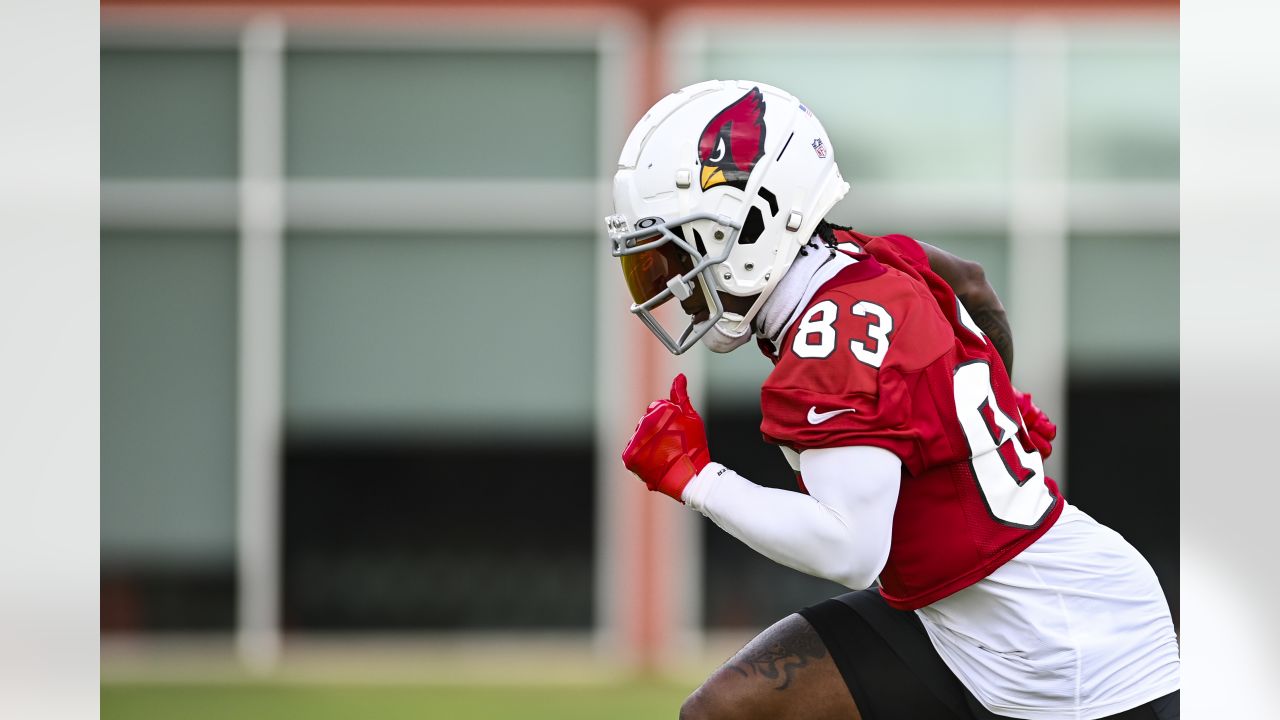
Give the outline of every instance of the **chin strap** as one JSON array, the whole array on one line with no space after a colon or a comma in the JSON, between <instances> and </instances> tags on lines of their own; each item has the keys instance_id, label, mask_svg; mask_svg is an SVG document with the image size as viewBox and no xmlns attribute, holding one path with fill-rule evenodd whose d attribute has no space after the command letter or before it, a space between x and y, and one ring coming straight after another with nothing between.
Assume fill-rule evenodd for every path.
<instances>
[{"instance_id":1,"label":"chin strap","mask_svg":"<svg viewBox=\"0 0 1280 720\"><path fill-rule=\"evenodd\" d=\"M752 338L752 334L748 328L739 334L735 335L726 331L721 327L721 323L736 324L740 322L742 317L736 314L726 312L724 317L712 326L708 332L703 336L701 341L705 347L716 353L726 353L744 344Z\"/></svg>"}]
</instances>

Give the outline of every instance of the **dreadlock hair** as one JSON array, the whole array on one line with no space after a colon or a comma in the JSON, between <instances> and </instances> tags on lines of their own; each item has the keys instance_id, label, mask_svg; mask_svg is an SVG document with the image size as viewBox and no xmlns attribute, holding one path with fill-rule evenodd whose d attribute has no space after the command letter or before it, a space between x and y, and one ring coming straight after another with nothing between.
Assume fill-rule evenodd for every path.
<instances>
[{"instance_id":1,"label":"dreadlock hair","mask_svg":"<svg viewBox=\"0 0 1280 720\"><path fill-rule=\"evenodd\" d=\"M835 230L853 231L851 227L835 224L824 219L819 221L815 232L828 247L835 248L837 244L837 241L834 234Z\"/></svg>"},{"instance_id":2,"label":"dreadlock hair","mask_svg":"<svg viewBox=\"0 0 1280 720\"><path fill-rule=\"evenodd\" d=\"M834 234L835 230L840 230L851 231L850 227L842 226L831 223L824 219L820 221L815 229L815 233L829 251L832 257L836 255L837 240ZM808 255L806 248L814 250L821 249L811 238L800 250L801 255Z\"/></svg>"}]
</instances>

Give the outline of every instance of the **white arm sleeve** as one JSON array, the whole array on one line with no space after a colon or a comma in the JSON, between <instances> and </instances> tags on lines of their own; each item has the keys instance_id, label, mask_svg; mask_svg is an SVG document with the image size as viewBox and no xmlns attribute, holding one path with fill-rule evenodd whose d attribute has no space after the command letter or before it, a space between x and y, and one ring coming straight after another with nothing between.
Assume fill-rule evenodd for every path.
<instances>
[{"instance_id":1,"label":"white arm sleeve","mask_svg":"<svg viewBox=\"0 0 1280 720\"><path fill-rule=\"evenodd\" d=\"M857 590L872 586L887 560L901 475L901 461L885 449L866 446L853 446L810 450L800 453L800 469L809 495L756 485L720 464L711 462L686 486L682 500L753 549L779 563L808 574L828 579Z\"/></svg>"}]
</instances>

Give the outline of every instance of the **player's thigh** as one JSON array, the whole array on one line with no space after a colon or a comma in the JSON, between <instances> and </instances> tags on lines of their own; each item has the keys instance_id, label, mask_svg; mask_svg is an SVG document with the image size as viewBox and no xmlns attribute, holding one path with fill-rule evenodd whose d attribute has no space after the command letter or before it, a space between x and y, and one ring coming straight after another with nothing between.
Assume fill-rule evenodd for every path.
<instances>
[{"instance_id":1,"label":"player's thigh","mask_svg":"<svg viewBox=\"0 0 1280 720\"><path fill-rule=\"evenodd\" d=\"M818 634L800 614L792 614L771 626L750 642L713 674L685 701L680 714L681 720L719 720L723 718L789 720L862 720L844 679Z\"/></svg>"}]
</instances>

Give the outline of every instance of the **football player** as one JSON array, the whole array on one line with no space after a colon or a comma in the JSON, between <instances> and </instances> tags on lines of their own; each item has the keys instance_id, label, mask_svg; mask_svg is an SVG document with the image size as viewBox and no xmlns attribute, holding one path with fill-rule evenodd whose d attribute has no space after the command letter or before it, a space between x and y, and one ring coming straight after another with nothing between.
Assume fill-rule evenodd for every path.
<instances>
[{"instance_id":1,"label":"football player","mask_svg":"<svg viewBox=\"0 0 1280 720\"><path fill-rule=\"evenodd\" d=\"M825 222L824 216L847 192L828 135L810 110L783 90L760 83L710 81L687 87L662 99L638 122L622 150L614 187L615 213L605 220L639 316L669 350L680 354L699 342L717 352L728 352L754 339L775 367L762 388L763 436L782 450L796 474L797 492L767 488L714 461L682 375L675 378L668 397L650 404L621 457L646 485L701 513L755 550L783 565L848 586L852 592L800 610L765 630L695 690L682 707L680 718L931 719L978 718L1177 718L1180 655L1167 604L1151 566L1123 538L1065 501L1043 467L1056 429L1009 381L1013 344L1001 304L977 266L900 234L876 238ZM682 333L668 333L652 310L675 298L689 319Z\"/></svg>"}]
</instances>

